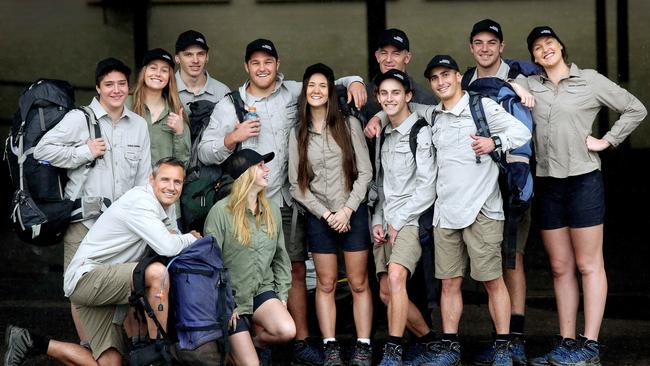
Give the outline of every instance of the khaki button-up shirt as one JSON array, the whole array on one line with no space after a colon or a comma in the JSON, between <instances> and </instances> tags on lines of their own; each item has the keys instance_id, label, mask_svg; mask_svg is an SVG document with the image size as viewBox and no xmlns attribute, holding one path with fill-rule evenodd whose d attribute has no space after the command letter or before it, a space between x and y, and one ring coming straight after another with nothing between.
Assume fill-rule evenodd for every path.
<instances>
[{"instance_id":1,"label":"khaki button-up shirt","mask_svg":"<svg viewBox=\"0 0 650 366\"><path fill-rule=\"evenodd\" d=\"M190 108L188 106L189 103L200 100L208 100L215 103L219 102L230 90L228 86L218 80L211 78L207 71L205 71L206 77L206 82L202 89L196 94L190 91L180 76L180 69L175 75L179 96L184 107L184 111L189 115L191 114Z\"/></svg>"},{"instance_id":2,"label":"khaki button-up shirt","mask_svg":"<svg viewBox=\"0 0 650 366\"><path fill-rule=\"evenodd\" d=\"M234 236L234 230L233 217L227 206L231 197L227 197L213 206L206 219L205 226L205 235L213 235L221 249L224 266L231 274L232 286L238 314L253 314L253 297L269 290L275 291L280 300L288 300L288 291L291 286L291 263L285 247L281 213L278 207L271 203L271 208L277 228L273 236L269 238L267 229L265 225L257 226L255 216L247 210L248 227L251 232L251 244L247 247L242 245Z\"/></svg>"},{"instance_id":3,"label":"khaki button-up shirt","mask_svg":"<svg viewBox=\"0 0 650 366\"><path fill-rule=\"evenodd\" d=\"M524 83L535 97L535 106L533 110L533 118L535 125L534 139L537 163L536 176L561 178L584 174L601 168L599 153L587 150L586 138L592 134L592 126L603 105L621 114L610 130L603 138L613 146L619 145L641 122L647 114L646 108L639 100L627 91L594 70L582 70L572 63L569 77L561 80L557 87L544 75L529 76Z\"/></svg>"},{"instance_id":4,"label":"khaki button-up shirt","mask_svg":"<svg viewBox=\"0 0 650 366\"><path fill-rule=\"evenodd\" d=\"M151 168L150 140L146 120L124 107L122 115L115 124L96 98L90 104L100 126L102 137L106 143L106 151L102 158L96 160L95 166L89 169L86 181L77 197L72 197L83 182L87 163L93 160L87 141L90 137L87 122L83 112L76 110L70 112L52 129L46 133L35 148L34 157L39 160L47 161L54 166L67 169L69 180L65 188L65 194L68 198L91 197L104 197L113 202L133 187L147 184ZM88 228L94 223L95 219L83 221Z\"/></svg>"},{"instance_id":5,"label":"khaki button-up shirt","mask_svg":"<svg viewBox=\"0 0 650 366\"><path fill-rule=\"evenodd\" d=\"M295 128L291 130L289 142L289 180L291 184L291 193L294 198L303 205L315 216L319 218L327 211L334 212L346 207L356 211L360 203L365 199L369 182L372 178L372 169L366 144L360 123L355 117L349 117L348 124L358 174L351 191L345 191L345 177L342 167L342 150L334 139L329 128L325 127L320 133L315 131L310 123L307 150L307 164L310 180L309 186L303 193L298 184L298 172L299 162L298 145Z\"/></svg>"},{"instance_id":6,"label":"khaki button-up shirt","mask_svg":"<svg viewBox=\"0 0 650 366\"><path fill-rule=\"evenodd\" d=\"M379 202L373 216L372 225L391 225L396 231L407 225L417 226L420 215L431 206L436 197L435 184L437 173L435 169L435 156L431 141L431 128L427 126L421 128L417 136L417 145L415 158L410 148L409 135L412 127L419 118L416 114L412 114L395 129L390 123L386 128L384 140L381 150L381 164L380 179L382 184L379 188Z\"/></svg>"}]
</instances>

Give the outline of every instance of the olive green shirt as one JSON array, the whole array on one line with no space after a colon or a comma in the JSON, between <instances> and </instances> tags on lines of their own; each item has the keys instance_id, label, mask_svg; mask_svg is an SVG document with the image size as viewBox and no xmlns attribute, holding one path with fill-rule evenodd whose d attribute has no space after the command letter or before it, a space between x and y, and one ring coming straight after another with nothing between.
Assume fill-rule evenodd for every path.
<instances>
[{"instance_id":1,"label":"olive green shirt","mask_svg":"<svg viewBox=\"0 0 650 366\"><path fill-rule=\"evenodd\" d=\"M191 151L190 128L185 122L182 135L176 135L167 125L166 121L171 110L169 105L166 103L164 109L158 117L156 121L152 121L151 114L145 104L145 115L143 117L147 122L151 143L151 159L152 165L162 158L168 157L172 156L182 161L187 166L189 162ZM133 104L133 97L129 96L126 102L127 108L131 109Z\"/></svg>"},{"instance_id":2,"label":"olive green shirt","mask_svg":"<svg viewBox=\"0 0 650 366\"><path fill-rule=\"evenodd\" d=\"M529 76L523 83L535 98L535 105L532 112L535 126L534 137L537 165L536 176L562 178L584 174L599 169L601 165L598 153L588 150L585 139L592 134L592 127L602 107L606 107L620 114L620 118L602 138L616 148L641 122L647 114L646 109L640 101L627 91L594 70L578 68L575 64L571 64L569 77L561 80L557 86L544 75Z\"/></svg>"},{"instance_id":3,"label":"olive green shirt","mask_svg":"<svg viewBox=\"0 0 650 366\"><path fill-rule=\"evenodd\" d=\"M253 314L253 297L269 290L275 291L279 298L286 301L288 297L288 291L291 285L291 263L285 247L281 213L277 205L270 201L271 208L277 226L277 230L271 239L268 235L266 225L257 226L255 217L251 211L247 212L249 228L251 232L251 243L248 247L241 245L234 236L233 216L227 206L231 197L229 196L214 204L205 221L204 235L212 235L222 250L222 258L224 265L230 272L233 292L238 314Z\"/></svg>"},{"instance_id":4,"label":"olive green shirt","mask_svg":"<svg viewBox=\"0 0 650 366\"><path fill-rule=\"evenodd\" d=\"M358 207L365 199L367 193L368 185L372 178L372 167L370 162L368 150L360 123L356 118L350 117L348 121L350 136L356 165L357 177L352 186L351 191L345 190L345 175L342 168L342 150L334 139L329 128L325 127L320 133L314 130L311 125L308 129L307 165L310 184L304 192L299 188L298 181L299 155L295 128L291 130L289 141L289 170L288 174L291 185L290 191L293 198L302 204L315 216L319 218L327 211L335 212L346 206L356 212Z\"/></svg>"}]
</instances>

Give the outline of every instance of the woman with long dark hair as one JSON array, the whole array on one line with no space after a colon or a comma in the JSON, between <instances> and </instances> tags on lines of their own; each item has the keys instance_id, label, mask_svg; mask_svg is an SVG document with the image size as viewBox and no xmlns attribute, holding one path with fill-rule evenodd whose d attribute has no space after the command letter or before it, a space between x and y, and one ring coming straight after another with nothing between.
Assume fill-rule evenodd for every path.
<instances>
[{"instance_id":1,"label":"woman with long dark hair","mask_svg":"<svg viewBox=\"0 0 650 366\"><path fill-rule=\"evenodd\" d=\"M243 149L233 154L224 162L226 171L235 179L228 196L215 204L208 214L205 224L205 235L213 235L221 248L224 267L229 269L236 307L230 322L229 340L231 347L231 357L235 365L251 366L268 364L270 356L268 344L286 342L294 338L296 330L294 322L286 308L286 303L291 282L291 263L285 247L280 209L265 196L268 183L269 168L265 165L275 157L273 152L263 156L250 149Z\"/></svg>"},{"instance_id":2,"label":"woman with long dark hair","mask_svg":"<svg viewBox=\"0 0 650 366\"><path fill-rule=\"evenodd\" d=\"M542 74L527 77L528 88L535 99L533 114L535 126L534 142L536 150L537 168L536 194L539 204L541 235L551 263L559 321L561 339L549 353L530 361L531 365L600 365L598 340L607 294L607 283L603 254L604 193L599 152L622 143L646 116L646 108L633 95L594 70L580 69L577 65L567 62L567 48L551 27L542 26L533 28L527 39L531 59L543 68ZM602 107L606 107L620 114L620 118L602 138L591 137L592 126ZM576 270L580 273L584 303L584 332L576 338L577 315L580 296Z\"/></svg>"},{"instance_id":3,"label":"woman with long dark hair","mask_svg":"<svg viewBox=\"0 0 650 366\"><path fill-rule=\"evenodd\" d=\"M336 315L335 294L338 272L337 253L342 250L345 262L345 268L353 302L353 310L357 339L349 365L370 365L371 357L370 334L372 323L372 300L368 285L367 262L370 243L367 206L364 202L372 173L367 147L359 121L353 117L346 118L340 110L334 84L334 73L328 66L319 63L308 67L304 73L302 89L299 99L299 122L297 127L291 131L289 142L289 177L292 197L306 208L308 245L313 257L317 277L316 298L316 310L325 350L325 365L341 365L340 347L335 338Z\"/></svg>"}]
</instances>

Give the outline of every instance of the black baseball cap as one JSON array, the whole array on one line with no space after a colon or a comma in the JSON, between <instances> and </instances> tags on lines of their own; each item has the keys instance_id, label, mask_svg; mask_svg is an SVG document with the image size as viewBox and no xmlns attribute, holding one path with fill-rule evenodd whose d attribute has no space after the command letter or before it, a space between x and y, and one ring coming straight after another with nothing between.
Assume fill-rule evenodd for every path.
<instances>
[{"instance_id":1,"label":"black baseball cap","mask_svg":"<svg viewBox=\"0 0 650 366\"><path fill-rule=\"evenodd\" d=\"M375 77L373 82L378 89L380 85L383 81L389 79L394 79L400 82L404 87L406 92L411 91L411 85L410 80L407 74L400 70L396 69L392 69L382 74L379 74Z\"/></svg>"},{"instance_id":2,"label":"black baseball cap","mask_svg":"<svg viewBox=\"0 0 650 366\"><path fill-rule=\"evenodd\" d=\"M146 52L143 58L142 66L145 66L152 61L157 60L161 60L168 63L173 70L175 64L172 55L165 50L161 48L156 48Z\"/></svg>"},{"instance_id":3,"label":"black baseball cap","mask_svg":"<svg viewBox=\"0 0 650 366\"><path fill-rule=\"evenodd\" d=\"M227 158L224 163L224 170L234 179L236 179L242 175L246 170L262 161L266 163L270 162L275 156L274 151L264 155L261 155L255 151L250 149L243 149L234 153Z\"/></svg>"},{"instance_id":4,"label":"black baseball cap","mask_svg":"<svg viewBox=\"0 0 650 366\"><path fill-rule=\"evenodd\" d=\"M210 50L209 49L205 36L201 33L197 31L193 30L189 30L180 34L177 39L175 47L175 53L178 53L184 50L190 46L195 45L200 47L206 51Z\"/></svg>"},{"instance_id":5,"label":"black baseball cap","mask_svg":"<svg viewBox=\"0 0 650 366\"><path fill-rule=\"evenodd\" d=\"M109 73L113 71L117 71L122 73L126 76L127 80L130 76L132 70L121 61L113 57L109 57L98 62L96 68L95 74L96 80L96 85L99 85L99 79Z\"/></svg>"},{"instance_id":6,"label":"black baseball cap","mask_svg":"<svg viewBox=\"0 0 650 366\"><path fill-rule=\"evenodd\" d=\"M322 63L317 63L307 67L303 75L303 81L307 80L313 75L319 73L324 75L328 81L334 84L334 74L332 69L326 65Z\"/></svg>"},{"instance_id":7,"label":"black baseball cap","mask_svg":"<svg viewBox=\"0 0 650 366\"><path fill-rule=\"evenodd\" d=\"M253 53L260 51L266 52L272 56L277 59L278 55L277 51L272 41L265 39L259 38L249 43L246 48L245 58L245 62L249 61Z\"/></svg>"},{"instance_id":8,"label":"black baseball cap","mask_svg":"<svg viewBox=\"0 0 650 366\"><path fill-rule=\"evenodd\" d=\"M503 39L503 35L501 25L495 21L491 19L484 19L474 24L470 36L470 43L474 36L479 33L484 32L488 32L492 33L497 36L497 37L502 43Z\"/></svg>"},{"instance_id":9,"label":"black baseball cap","mask_svg":"<svg viewBox=\"0 0 650 366\"><path fill-rule=\"evenodd\" d=\"M389 44L395 46L399 50L405 50L409 51L409 40L405 32L399 29L391 28L392 29L387 29L382 32L379 37L377 47L378 49L383 47Z\"/></svg>"},{"instance_id":10,"label":"black baseball cap","mask_svg":"<svg viewBox=\"0 0 650 366\"><path fill-rule=\"evenodd\" d=\"M533 44L538 38L546 36L556 38L560 44L564 45L560 39L550 26L538 26L533 28L529 34L527 38L528 51L532 54L532 48Z\"/></svg>"},{"instance_id":11,"label":"black baseball cap","mask_svg":"<svg viewBox=\"0 0 650 366\"><path fill-rule=\"evenodd\" d=\"M424 77L429 80L430 76L430 73L433 68L440 66L455 70L460 71L459 67L455 60L451 56L447 55L436 55L430 60L425 69L424 73Z\"/></svg>"}]
</instances>

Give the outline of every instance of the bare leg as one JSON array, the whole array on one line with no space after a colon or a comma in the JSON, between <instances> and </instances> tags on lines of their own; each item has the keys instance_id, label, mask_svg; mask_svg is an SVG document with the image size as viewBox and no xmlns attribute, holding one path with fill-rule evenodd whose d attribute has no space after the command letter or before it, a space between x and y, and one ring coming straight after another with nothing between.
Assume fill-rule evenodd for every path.
<instances>
[{"instance_id":1,"label":"bare leg","mask_svg":"<svg viewBox=\"0 0 650 366\"><path fill-rule=\"evenodd\" d=\"M316 307L316 311L319 325L323 338L335 338L336 315L335 292L338 273L338 266L336 254L321 254L313 253L313 257L317 278L317 284L315 297Z\"/></svg>"},{"instance_id":2,"label":"bare leg","mask_svg":"<svg viewBox=\"0 0 650 366\"><path fill-rule=\"evenodd\" d=\"M164 289L161 288L162 284L162 279L166 272L166 267L162 263L154 262L147 267L145 271L145 284L148 300L154 310L156 317L165 331L167 328L168 308L169 310L168 297L169 288L168 284ZM156 338L158 330L155 324L151 318L147 316L147 325L150 338Z\"/></svg>"},{"instance_id":3,"label":"bare leg","mask_svg":"<svg viewBox=\"0 0 650 366\"><path fill-rule=\"evenodd\" d=\"M516 314L525 315L526 286L525 271L524 266L523 255L518 253L516 256L516 269L505 269L503 276L510 298L511 306L511 313Z\"/></svg>"},{"instance_id":4,"label":"bare leg","mask_svg":"<svg viewBox=\"0 0 650 366\"><path fill-rule=\"evenodd\" d=\"M603 224L585 228L570 229L571 238L575 254L577 267L581 274L584 299L584 307L585 325L584 336L593 340L597 340L603 317L607 295L608 288L603 255Z\"/></svg>"},{"instance_id":5,"label":"bare leg","mask_svg":"<svg viewBox=\"0 0 650 366\"><path fill-rule=\"evenodd\" d=\"M454 277L456 278L442 279L441 309L443 332L449 334L457 334L461 315L463 310L463 304L461 288L463 277Z\"/></svg>"},{"instance_id":6,"label":"bare leg","mask_svg":"<svg viewBox=\"0 0 650 366\"><path fill-rule=\"evenodd\" d=\"M122 356L116 349L110 348L102 353L98 360L94 360L91 352L87 349L79 344L50 340L47 351L47 355L66 365L75 366L93 366L97 365L102 366L109 366L122 365Z\"/></svg>"},{"instance_id":7,"label":"bare leg","mask_svg":"<svg viewBox=\"0 0 650 366\"><path fill-rule=\"evenodd\" d=\"M388 304L388 315L389 335L392 336L402 337L405 329L406 323L408 317L409 303L406 287L406 282L408 275L408 270L399 264L391 263L388 266L388 287L390 296L390 300Z\"/></svg>"},{"instance_id":8,"label":"bare leg","mask_svg":"<svg viewBox=\"0 0 650 366\"><path fill-rule=\"evenodd\" d=\"M576 321L579 302L579 293L577 279L575 274L576 268L574 252L568 227L551 230L541 230L541 234L550 262L553 275L554 287L559 320L560 332L561 336L567 338L576 338Z\"/></svg>"},{"instance_id":9,"label":"bare leg","mask_svg":"<svg viewBox=\"0 0 650 366\"><path fill-rule=\"evenodd\" d=\"M368 280L367 264L368 260L368 250L362 251L344 252L345 266L349 284L353 300L353 312L357 338L369 338L372 326L373 309L372 298L369 287Z\"/></svg>"},{"instance_id":10,"label":"bare leg","mask_svg":"<svg viewBox=\"0 0 650 366\"><path fill-rule=\"evenodd\" d=\"M511 312L510 298L506 287L502 277L496 278L498 279L483 282L488 294L489 302L489 309L497 334L509 334L510 310Z\"/></svg>"},{"instance_id":11,"label":"bare leg","mask_svg":"<svg viewBox=\"0 0 650 366\"><path fill-rule=\"evenodd\" d=\"M416 305L410 301L408 303L408 313L407 317L406 328L416 336L421 337L427 334L430 330L430 329ZM388 273L381 273L379 276L380 294L380 298L385 305L388 306L390 299L388 280Z\"/></svg>"},{"instance_id":12,"label":"bare leg","mask_svg":"<svg viewBox=\"0 0 650 366\"><path fill-rule=\"evenodd\" d=\"M252 319L253 323L257 326L255 337L255 343L261 346L265 346L271 343L278 343L287 342L293 339L296 335L296 328L293 320L287 309L279 299L270 299L262 304L254 313Z\"/></svg>"},{"instance_id":13,"label":"bare leg","mask_svg":"<svg viewBox=\"0 0 650 366\"><path fill-rule=\"evenodd\" d=\"M230 354L233 364L239 366L259 366L259 360L249 331L242 331L229 336L230 347L231 346Z\"/></svg>"},{"instance_id":14,"label":"bare leg","mask_svg":"<svg viewBox=\"0 0 650 366\"><path fill-rule=\"evenodd\" d=\"M292 285L289 291L287 304L289 312L294 320L296 328L296 340L304 340L308 335L307 312L307 306L306 283L305 279L306 275L306 266L304 261L292 261Z\"/></svg>"}]
</instances>

